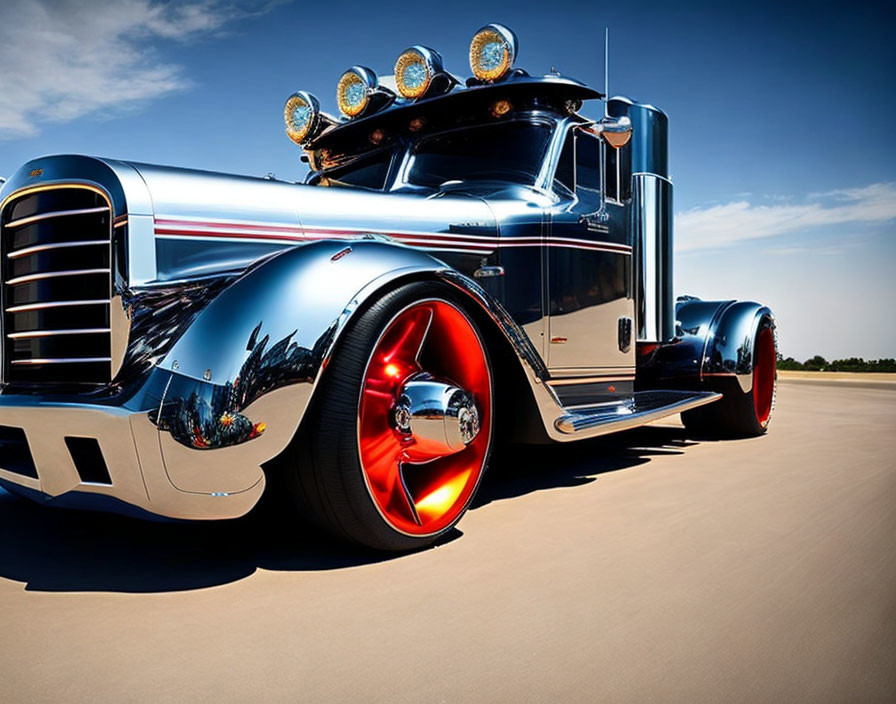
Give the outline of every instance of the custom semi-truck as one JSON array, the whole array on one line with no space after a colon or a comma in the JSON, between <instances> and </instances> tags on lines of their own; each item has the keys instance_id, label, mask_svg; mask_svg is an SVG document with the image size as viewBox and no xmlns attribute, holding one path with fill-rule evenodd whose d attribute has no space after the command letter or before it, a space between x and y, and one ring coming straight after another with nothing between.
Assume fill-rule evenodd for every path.
<instances>
[{"instance_id":1,"label":"custom semi-truck","mask_svg":"<svg viewBox=\"0 0 896 704\"><path fill-rule=\"evenodd\" d=\"M403 550L429 544L457 524L477 490L495 441L564 442L620 431L680 412L688 429L708 436L759 435L768 427L775 400L776 331L771 310L757 303L672 298L672 184L667 163L667 116L655 107L602 93L558 73L535 77L516 67L517 37L507 28L493 23L476 32L469 51L473 77L463 80L446 70L437 51L418 45L400 54L392 77L379 81L371 69L355 65L338 80L339 118L326 115L311 94L297 91L285 103L287 134L303 151L311 172L301 184L80 156L47 156L24 164L0 190L0 359L0 487L38 502L179 519L230 518L249 512L268 485L339 535L380 549ZM604 117L594 121L579 114L585 100L605 100Z\"/></svg>"}]
</instances>

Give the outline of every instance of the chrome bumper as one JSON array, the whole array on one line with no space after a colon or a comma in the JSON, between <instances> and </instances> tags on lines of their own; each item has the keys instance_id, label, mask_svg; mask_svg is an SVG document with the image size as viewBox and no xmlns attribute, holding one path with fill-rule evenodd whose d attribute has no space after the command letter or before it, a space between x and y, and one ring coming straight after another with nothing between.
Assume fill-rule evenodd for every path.
<instances>
[{"instance_id":1,"label":"chrome bumper","mask_svg":"<svg viewBox=\"0 0 896 704\"><path fill-rule=\"evenodd\" d=\"M241 516L250 510L262 494L265 483L259 454L266 454L266 443L198 452L179 448L190 453L190 467L179 467L180 455L168 445L176 445L168 433L160 433L145 411L134 412L121 407L49 401L26 395L0 395L0 483L31 497L67 505L79 505L79 497L85 507L103 506L102 498L113 499L106 504L113 507L117 501L157 516L180 519L220 519ZM65 438L86 438L95 440L109 474L96 482L96 468L86 466L84 457L75 457ZM179 488L175 483L178 476L188 478Z\"/></svg>"}]
</instances>

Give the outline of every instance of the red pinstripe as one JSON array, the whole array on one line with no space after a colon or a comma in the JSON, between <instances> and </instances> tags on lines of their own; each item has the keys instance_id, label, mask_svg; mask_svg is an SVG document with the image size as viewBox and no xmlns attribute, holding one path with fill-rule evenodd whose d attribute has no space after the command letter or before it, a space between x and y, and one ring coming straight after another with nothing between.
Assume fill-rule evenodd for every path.
<instances>
[{"instance_id":1,"label":"red pinstripe","mask_svg":"<svg viewBox=\"0 0 896 704\"><path fill-rule=\"evenodd\" d=\"M600 242L564 237L541 237L529 236L501 239L497 237L443 233L387 232L360 229L302 228L298 226L238 223L222 221L190 221L155 218L155 234L161 236L209 238L258 239L295 242L346 237L355 237L367 233L380 234L402 242L426 248L464 250L479 252L491 252L498 248L549 246L628 254L632 251L630 246L608 242Z\"/></svg>"}]
</instances>

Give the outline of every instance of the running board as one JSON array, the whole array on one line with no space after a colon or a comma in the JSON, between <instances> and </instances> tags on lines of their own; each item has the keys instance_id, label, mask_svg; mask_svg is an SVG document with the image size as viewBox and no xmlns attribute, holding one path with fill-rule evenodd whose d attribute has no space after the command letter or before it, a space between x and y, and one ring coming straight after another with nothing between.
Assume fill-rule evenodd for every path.
<instances>
[{"instance_id":1,"label":"running board","mask_svg":"<svg viewBox=\"0 0 896 704\"><path fill-rule=\"evenodd\" d=\"M569 436L584 437L592 437L636 427L672 415L716 401L722 397L720 393L671 390L638 391L624 401L565 409L567 412L555 421L556 429Z\"/></svg>"}]
</instances>

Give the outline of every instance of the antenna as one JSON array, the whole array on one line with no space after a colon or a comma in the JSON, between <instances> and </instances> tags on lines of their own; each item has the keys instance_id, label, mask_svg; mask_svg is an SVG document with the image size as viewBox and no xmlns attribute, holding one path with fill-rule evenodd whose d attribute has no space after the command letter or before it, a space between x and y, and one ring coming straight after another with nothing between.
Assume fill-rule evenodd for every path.
<instances>
[{"instance_id":1,"label":"antenna","mask_svg":"<svg viewBox=\"0 0 896 704\"><path fill-rule=\"evenodd\" d=\"M607 114L607 102L609 98L608 83L608 43L609 31L608 27L605 27L605 40L604 63L604 91L605 113L605 117Z\"/></svg>"}]
</instances>

